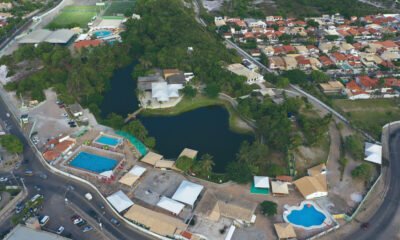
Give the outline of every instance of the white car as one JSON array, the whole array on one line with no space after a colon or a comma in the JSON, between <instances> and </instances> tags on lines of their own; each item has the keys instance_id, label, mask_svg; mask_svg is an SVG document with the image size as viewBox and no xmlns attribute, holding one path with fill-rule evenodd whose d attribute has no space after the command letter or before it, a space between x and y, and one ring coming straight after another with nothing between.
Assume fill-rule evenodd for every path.
<instances>
[{"instance_id":1,"label":"white car","mask_svg":"<svg viewBox=\"0 0 400 240\"><path fill-rule=\"evenodd\" d=\"M7 182L8 180L8 178L6 177L0 177L0 182Z\"/></svg>"},{"instance_id":2,"label":"white car","mask_svg":"<svg viewBox=\"0 0 400 240\"><path fill-rule=\"evenodd\" d=\"M59 235L61 235L65 228L62 226L60 226L57 231L56 233Z\"/></svg>"}]
</instances>

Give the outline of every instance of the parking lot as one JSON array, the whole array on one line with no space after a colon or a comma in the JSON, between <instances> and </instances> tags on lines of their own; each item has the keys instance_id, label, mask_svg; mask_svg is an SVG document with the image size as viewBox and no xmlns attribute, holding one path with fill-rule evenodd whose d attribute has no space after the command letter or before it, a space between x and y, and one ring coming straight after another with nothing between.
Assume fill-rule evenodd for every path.
<instances>
[{"instance_id":1,"label":"parking lot","mask_svg":"<svg viewBox=\"0 0 400 240\"><path fill-rule=\"evenodd\" d=\"M60 134L70 134L77 130L77 128L71 128L68 123L69 119L65 108L61 108L56 104L57 98L56 93L50 90L46 90L45 93L46 97L46 101L43 102L29 112L29 118L35 121L34 131L38 132L37 136L39 141L38 146L43 145L47 140Z\"/></svg>"}]
</instances>

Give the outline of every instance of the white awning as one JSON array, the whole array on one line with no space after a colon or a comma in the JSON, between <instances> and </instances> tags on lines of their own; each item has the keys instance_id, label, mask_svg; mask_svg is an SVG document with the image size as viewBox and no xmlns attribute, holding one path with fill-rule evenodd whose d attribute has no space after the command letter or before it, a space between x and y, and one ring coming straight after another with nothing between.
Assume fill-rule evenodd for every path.
<instances>
[{"instance_id":1,"label":"white awning","mask_svg":"<svg viewBox=\"0 0 400 240\"><path fill-rule=\"evenodd\" d=\"M177 215L181 212L184 207L184 204L181 203L169 198L163 196L157 204L157 206L173 213Z\"/></svg>"},{"instance_id":2,"label":"white awning","mask_svg":"<svg viewBox=\"0 0 400 240\"><path fill-rule=\"evenodd\" d=\"M125 193L121 190L107 197L107 199L114 208L119 212L121 212L127 209L133 205L134 204Z\"/></svg>"},{"instance_id":3,"label":"white awning","mask_svg":"<svg viewBox=\"0 0 400 240\"><path fill-rule=\"evenodd\" d=\"M186 204L193 206L204 187L201 185L197 184L184 180L183 180L178 188L174 194L172 198L173 199Z\"/></svg>"},{"instance_id":4,"label":"white awning","mask_svg":"<svg viewBox=\"0 0 400 240\"><path fill-rule=\"evenodd\" d=\"M270 188L269 179L269 177L265 176L254 176L254 186L257 188Z\"/></svg>"},{"instance_id":5,"label":"white awning","mask_svg":"<svg viewBox=\"0 0 400 240\"><path fill-rule=\"evenodd\" d=\"M132 175L140 177L146 170L146 168L136 165L129 171L129 174L133 174Z\"/></svg>"},{"instance_id":6,"label":"white awning","mask_svg":"<svg viewBox=\"0 0 400 240\"><path fill-rule=\"evenodd\" d=\"M379 164L383 163L382 162L382 146L379 145L366 142L365 145L365 156L364 160L367 161Z\"/></svg>"}]
</instances>

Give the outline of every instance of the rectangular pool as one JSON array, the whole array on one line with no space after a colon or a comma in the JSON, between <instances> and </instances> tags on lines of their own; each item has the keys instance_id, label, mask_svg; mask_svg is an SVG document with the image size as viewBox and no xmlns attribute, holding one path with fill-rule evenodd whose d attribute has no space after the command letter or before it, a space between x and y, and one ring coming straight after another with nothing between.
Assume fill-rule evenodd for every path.
<instances>
[{"instance_id":1,"label":"rectangular pool","mask_svg":"<svg viewBox=\"0 0 400 240\"><path fill-rule=\"evenodd\" d=\"M114 159L82 151L78 153L74 159L68 164L73 167L78 168L97 173L100 173L114 169L118 163L118 161Z\"/></svg>"},{"instance_id":2,"label":"rectangular pool","mask_svg":"<svg viewBox=\"0 0 400 240\"><path fill-rule=\"evenodd\" d=\"M97 138L95 142L103 145L106 145L114 147L118 145L118 143L119 145L121 140L118 138L111 137L109 136L104 135L100 136L98 139Z\"/></svg>"}]
</instances>

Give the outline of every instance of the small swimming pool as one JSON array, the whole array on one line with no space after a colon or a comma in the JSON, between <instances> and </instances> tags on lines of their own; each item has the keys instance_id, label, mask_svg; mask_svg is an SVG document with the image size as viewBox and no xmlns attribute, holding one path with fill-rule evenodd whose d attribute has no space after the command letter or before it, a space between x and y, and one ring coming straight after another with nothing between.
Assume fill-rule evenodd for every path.
<instances>
[{"instance_id":1,"label":"small swimming pool","mask_svg":"<svg viewBox=\"0 0 400 240\"><path fill-rule=\"evenodd\" d=\"M119 143L120 145L121 139L112 137L111 136L101 135L100 137L95 140L95 142L103 145L108 145L114 147L118 145Z\"/></svg>"},{"instance_id":2,"label":"small swimming pool","mask_svg":"<svg viewBox=\"0 0 400 240\"><path fill-rule=\"evenodd\" d=\"M97 173L100 173L114 169L118 163L118 161L114 159L106 157L101 156L83 151L78 153L74 159L68 164L73 167L82 169Z\"/></svg>"},{"instance_id":3,"label":"small swimming pool","mask_svg":"<svg viewBox=\"0 0 400 240\"><path fill-rule=\"evenodd\" d=\"M325 223L329 224L327 221L326 223L327 217L324 212L317 207L315 206L313 202L307 202L309 201L305 202L301 202L303 203L298 207L293 207L287 211L289 211L289 213L285 215L284 216L284 220L288 222L297 227L308 229L315 228L323 227Z\"/></svg>"},{"instance_id":4,"label":"small swimming pool","mask_svg":"<svg viewBox=\"0 0 400 240\"><path fill-rule=\"evenodd\" d=\"M112 31L108 30L97 30L99 31L95 31L94 34L96 37L97 38L104 38L112 35L113 33Z\"/></svg>"}]
</instances>

